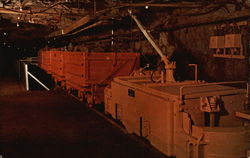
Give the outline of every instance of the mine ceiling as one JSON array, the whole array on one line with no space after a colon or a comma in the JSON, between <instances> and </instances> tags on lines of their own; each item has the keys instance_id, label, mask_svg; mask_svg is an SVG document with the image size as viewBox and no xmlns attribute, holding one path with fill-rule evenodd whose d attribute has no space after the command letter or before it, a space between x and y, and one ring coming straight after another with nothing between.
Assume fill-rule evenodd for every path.
<instances>
[{"instance_id":1,"label":"mine ceiling","mask_svg":"<svg viewBox=\"0 0 250 158\"><path fill-rule=\"evenodd\" d=\"M2 42L34 41L37 40L51 41L60 39L60 43L72 37L81 41L90 42L96 40L104 40L110 37L110 30L116 31L116 35L125 38L129 38L131 32L136 33L141 32L136 28L131 27L132 23L128 10L132 10L138 17L149 30L169 30L192 25L198 25L204 23L214 22L212 21L199 21L199 23L195 23L196 20L185 22L190 17L196 17L208 14L210 14L221 9L228 13L229 20L235 18L232 15L232 7L235 12L242 11L246 11L243 13L239 13L236 18L249 18L249 2L245 0L162 0L2 0L0 3L0 33ZM216 17L217 22L224 19ZM181 17L177 21L177 17ZM97 38L96 33L99 33ZM122 31L117 30L122 29Z\"/></svg>"}]
</instances>

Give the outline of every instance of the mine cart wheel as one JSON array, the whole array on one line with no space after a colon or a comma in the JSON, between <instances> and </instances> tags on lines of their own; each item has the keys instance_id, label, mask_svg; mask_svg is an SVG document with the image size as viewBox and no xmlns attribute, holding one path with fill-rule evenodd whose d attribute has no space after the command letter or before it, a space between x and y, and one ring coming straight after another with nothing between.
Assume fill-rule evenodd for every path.
<instances>
[{"instance_id":1,"label":"mine cart wheel","mask_svg":"<svg viewBox=\"0 0 250 158\"><path fill-rule=\"evenodd\" d=\"M85 101L84 100L84 92L80 91L78 91L78 97L81 102Z\"/></svg>"},{"instance_id":2,"label":"mine cart wheel","mask_svg":"<svg viewBox=\"0 0 250 158\"><path fill-rule=\"evenodd\" d=\"M68 93L71 94L72 94L73 88L70 87L68 90Z\"/></svg>"},{"instance_id":3,"label":"mine cart wheel","mask_svg":"<svg viewBox=\"0 0 250 158\"><path fill-rule=\"evenodd\" d=\"M66 86L65 81L62 81L61 83L61 87L64 91L66 88Z\"/></svg>"},{"instance_id":4,"label":"mine cart wheel","mask_svg":"<svg viewBox=\"0 0 250 158\"><path fill-rule=\"evenodd\" d=\"M70 86L66 84L66 90L69 95L71 92L71 87Z\"/></svg>"},{"instance_id":5,"label":"mine cart wheel","mask_svg":"<svg viewBox=\"0 0 250 158\"><path fill-rule=\"evenodd\" d=\"M60 82L55 82L55 89L60 89Z\"/></svg>"},{"instance_id":6,"label":"mine cart wheel","mask_svg":"<svg viewBox=\"0 0 250 158\"><path fill-rule=\"evenodd\" d=\"M92 103L88 103L87 107L88 106L90 108L91 108L95 105Z\"/></svg>"},{"instance_id":7,"label":"mine cart wheel","mask_svg":"<svg viewBox=\"0 0 250 158\"><path fill-rule=\"evenodd\" d=\"M87 94L86 96L87 106L91 108L92 106L93 108L94 102L94 96L91 94Z\"/></svg>"}]
</instances>

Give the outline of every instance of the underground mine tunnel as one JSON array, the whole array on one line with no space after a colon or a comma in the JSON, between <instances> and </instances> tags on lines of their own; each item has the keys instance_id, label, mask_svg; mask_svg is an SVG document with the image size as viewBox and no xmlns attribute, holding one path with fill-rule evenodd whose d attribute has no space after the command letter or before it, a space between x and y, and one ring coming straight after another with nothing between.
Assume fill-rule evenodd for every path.
<instances>
[{"instance_id":1,"label":"underground mine tunnel","mask_svg":"<svg viewBox=\"0 0 250 158\"><path fill-rule=\"evenodd\" d=\"M250 0L104 0L1 0L0 5L0 158L125 158L129 157L144 158L165 158L169 157L184 158L250 158L250 121L249 85L250 11Z\"/></svg>"}]
</instances>

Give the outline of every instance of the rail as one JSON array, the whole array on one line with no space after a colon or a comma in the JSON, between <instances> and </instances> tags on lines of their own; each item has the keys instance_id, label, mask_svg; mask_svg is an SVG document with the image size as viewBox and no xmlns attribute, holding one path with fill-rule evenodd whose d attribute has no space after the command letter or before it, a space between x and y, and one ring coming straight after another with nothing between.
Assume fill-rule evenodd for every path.
<instances>
[{"instance_id":1,"label":"rail","mask_svg":"<svg viewBox=\"0 0 250 158\"><path fill-rule=\"evenodd\" d=\"M184 98L184 90L185 88L196 87L200 87L212 85L223 85L228 84L226 85L231 84L242 84L246 83L246 97L250 96L249 95L249 83L246 81L231 81L229 82L222 82L208 83L196 85L185 85L180 87L180 97L179 95L180 103L181 105L185 103L183 102Z\"/></svg>"},{"instance_id":2,"label":"rail","mask_svg":"<svg viewBox=\"0 0 250 158\"><path fill-rule=\"evenodd\" d=\"M26 91L29 91L29 82L28 77L30 76L38 83L48 91L51 90L46 86L32 74L28 71L28 64L24 63L25 77L25 81Z\"/></svg>"},{"instance_id":3,"label":"rail","mask_svg":"<svg viewBox=\"0 0 250 158\"><path fill-rule=\"evenodd\" d=\"M36 65L37 67L38 63L38 57L28 57L28 58L17 60L17 68L18 78L21 79L21 67L22 63L28 63L32 65Z\"/></svg>"}]
</instances>

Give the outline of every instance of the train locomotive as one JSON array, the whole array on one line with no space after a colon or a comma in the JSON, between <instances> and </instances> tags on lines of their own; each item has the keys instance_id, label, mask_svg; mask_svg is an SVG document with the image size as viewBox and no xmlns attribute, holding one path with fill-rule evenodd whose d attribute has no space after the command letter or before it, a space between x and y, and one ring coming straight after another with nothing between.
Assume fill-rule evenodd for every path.
<instances>
[{"instance_id":1,"label":"train locomotive","mask_svg":"<svg viewBox=\"0 0 250 158\"><path fill-rule=\"evenodd\" d=\"M152 83L150 77L140 76L128 76L126 77L117 77L111 82L111 87L105 89L105 112L121 122L130 133L134 133L150 141L152 145L168 156L175 156L178 158L245 158L249 147L249 117L244 117L249 112L248 97L248 92L247 88L238 88L232 85L248 84L244 82L201 83L196 81L188 81L172 83Z\"/></svg>"},{"instance_id":2,"label":"train locomotive","mask_svg":"<svg viewBox=\"0 0 250 158\"><path fill-rule=\"evenodd\" d=\"M155 147L167 156L174 156L178 158L243 158L250 157L250 124L249 87L248 82L242 81L207 83L203 81L198 81L196 72L195 76L195 80L190 80L179 82L175 80L174 73L176 66L175 61L170 61L171 52L166 56L149 33L141 24L137 18L129 11L131 16L134 20L142 32L154 48L161 58L165 66L163 71L159 72L158 79L153 80L151 75L142 75L146 73L136 73L139 75L120 77L115 77L110 86L105 89L105 113L110 115L115 119L120 121L125 127L129 133L133 133L146 139Z\"/></svg>"},{"instance_id":3,"label":"train locomotive","mask_svg":"<svg viewBox=\"0 0 250 158\"><path fill-rule=\"evenodd\" d=\"M100 100L105 102L105 113L123 124L126 129L129 133L133 133L147 140L156 148L167 156L174 156L178 158L245 158L250 157L250 121L249 87L248 82L244 81L220 82L209 83L197 80L197 72L194 80L176 81L174 75L176 67L175 61L170 61L168 57L172 54L165 55L157 45L153 38L144 28L134 15L130 12L131 16L135 21L142 32L160 56L165 66L163 71L153 76L153 72L141 73L142 69L133 74L132 72L139 68L139 53L127 53L123 54L117 53L80 53L72 52L64 53L64 58L57 60L59 67L55 69L48 59L51 54L48 52L41 53L40 67L55 76L56 82L60 81L64 83L60 86L66 86L66 90L70 93L77 90L77 95L80 99L87 98L91 103ZM105 86L100 88L96 87L105 82ZM66 71L61 72L62 68ZM197 69L197 65L191 64L194 65Z\"/></svg>"}]
</instances>

